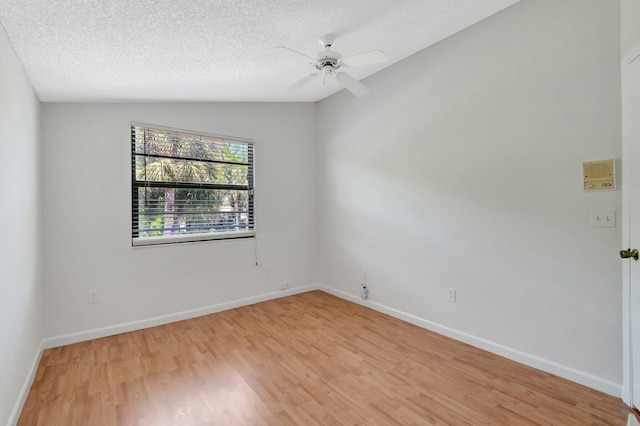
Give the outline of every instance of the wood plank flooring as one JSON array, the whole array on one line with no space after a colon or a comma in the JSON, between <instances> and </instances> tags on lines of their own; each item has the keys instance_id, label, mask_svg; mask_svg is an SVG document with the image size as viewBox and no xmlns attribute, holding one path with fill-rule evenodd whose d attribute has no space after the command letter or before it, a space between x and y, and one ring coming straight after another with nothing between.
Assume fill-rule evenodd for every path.
<instances>
[{"instance_id":1,"label":"wood plank flooring","mask_svg":"<svg viewBox=\"0 0 640 426\"><path fill-rule=\"evenodd\" d=\"M625 425L629 410L620 400L439 335L319 291L315 291L157 327L47 350L44 352L18 425L385 425L404 424L429 425Z\"/></svg>"}]
</instances>

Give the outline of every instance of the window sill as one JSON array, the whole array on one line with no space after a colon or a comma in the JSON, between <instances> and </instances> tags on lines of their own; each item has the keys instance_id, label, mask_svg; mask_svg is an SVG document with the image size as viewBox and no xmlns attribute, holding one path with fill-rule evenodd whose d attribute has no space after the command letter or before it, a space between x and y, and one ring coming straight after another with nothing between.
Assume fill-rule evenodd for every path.
<instances>
[{"instance_id":1,"label":"window sill","mask_svg":"<svg viewBox=\"0 0 640 426\"><path fill-rule=\"evenodd\" d=\"M165 236L148 238L138 238L132 239L132 247L140 247L160 245L175 244L200 242L211 241L227 241L237 239L242 239L255 237L255 229L254 231L232 232L210 234L169 236Z\"/></svg>"}]
</instances>

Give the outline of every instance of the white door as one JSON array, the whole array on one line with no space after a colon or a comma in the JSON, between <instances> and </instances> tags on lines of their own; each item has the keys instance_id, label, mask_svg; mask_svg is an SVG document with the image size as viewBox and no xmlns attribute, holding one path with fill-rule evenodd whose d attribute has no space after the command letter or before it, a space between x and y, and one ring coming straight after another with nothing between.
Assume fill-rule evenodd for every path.
<instances>
[{"instance_id":1,"label":"white door","mask_svg":"<svg viewBox=\"0 0 640 426\"><path fill-rule=\"evenodd\" d=\"M622 180L623 216L623 248L640 249L640 44L622 60L622 146L623 176ZM640 261L632 258L623 259L623 312L624 358L623 399L626 403L640 408Z\"/></svg>"},{"instance_id":2,"label":"white door","mask_svg":"<svg viewBox=\"0 0 640 426\"><path fill-rule=\"evenodd\" d=\"M629 342L627 343L629 352L628 356L629 370L630 401L629 405L640 407L640 261L633 258L629 258L623 261L628 263L623 267L628 269L629 279L629 283L623 296L623 302L628 305L628 318L627 331ZM629 247L634 248L640 249L640 192L636 192L629 201L630 224L629 235ZM640 163L635 167L640 167Z\"/></svg>"}]
</instances>

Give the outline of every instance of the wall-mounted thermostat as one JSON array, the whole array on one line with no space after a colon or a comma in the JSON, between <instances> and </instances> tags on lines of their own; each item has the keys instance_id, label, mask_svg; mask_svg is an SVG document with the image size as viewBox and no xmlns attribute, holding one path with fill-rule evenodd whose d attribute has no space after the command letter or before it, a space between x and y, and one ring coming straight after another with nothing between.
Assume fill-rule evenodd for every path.
<instances>
[{"instance_id":1,"label":"wall-mounted thermostat","mask_svg":"<svg viewBox=\"0 0 640 426\"><path fill-rule=\"evenodd\" d=\"M604 190L615 190L615 177L614 160L610 158L609 160L593 161L583 163L584 189L585 191Z\"/></svg>"}]
</instances>

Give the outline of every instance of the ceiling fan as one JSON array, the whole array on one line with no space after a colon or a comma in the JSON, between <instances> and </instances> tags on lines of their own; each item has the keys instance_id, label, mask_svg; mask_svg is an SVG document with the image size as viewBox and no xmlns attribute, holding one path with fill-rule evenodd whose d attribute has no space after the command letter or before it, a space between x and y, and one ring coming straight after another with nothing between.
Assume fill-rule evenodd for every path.
<instances>
[{"instance_id":1,"label":"ceiling fan","mask_svg":"<svg viewBox=\"0 0 640 426\"><path fill-rule=\"evenodd\" d=\"M318 41L326 49L319 52L313 57L284 46L278 48L285 49L305 57L312 60L311 65L318 71L308 75L289 87L286 91L294 91L306 85L322 74L325 84L327 80L335 79L340 85L359 98L369 93L369 89L349 74L338 70L344 67L352 67L389 62L387 57L381 50L375 50L350 56L344 57L338 52L331 50L336 37L332 34L328 34L321 37Z\"/></svg>"}]
</instances>

